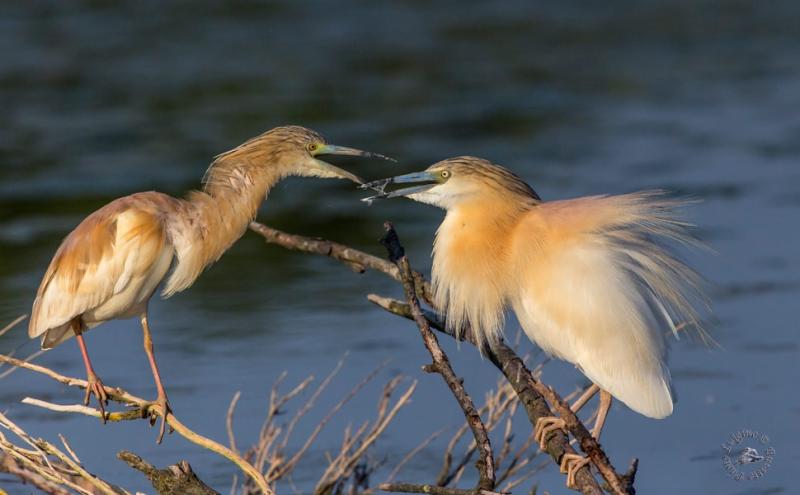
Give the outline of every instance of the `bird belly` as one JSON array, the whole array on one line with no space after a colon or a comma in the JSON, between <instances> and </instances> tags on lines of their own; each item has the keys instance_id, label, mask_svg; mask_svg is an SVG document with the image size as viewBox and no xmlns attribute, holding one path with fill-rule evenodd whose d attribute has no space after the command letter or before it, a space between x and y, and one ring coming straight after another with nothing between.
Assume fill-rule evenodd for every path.
<instances>
[{"instance_id":1,"label":"bird belly","mask_svg":"<svg viewBox=\"0 0 800 495\"><path fill-rule=\"evenodd\" d=\"M555 268L550 272L539 266L512 304L525 333L547 353L576 365L589 379L637 412L650 417L661 418L672 413L672 398L669 373L665 363L665 350L660 326L636 282L618 268L608 256L590 247L568 250L550 261Z\"/></svg>"},{"instance_id":2,"label":"bird belly","mask_svg":"<svg viewBox=\"0 0 800 495\"><path fill-rule=\"evenodd\" d=\"M514 310L526 335L548 355L576 364L577 354L575 347L571 345L564 345L565 337L557 322L553 321L533 297L525 292L514 305Z\"/></svg>"},{"instance_id":3,"label":"bird belly","mask_svg":"<svg viewBox=\"0 0 800 495\"><path fill-rule=\"evenodd\" d=\"M83 320L89 328L108 320L129 318L140 315L144 312L148 301L159 284L169 270L173 257L173 246L165 244L149 271L131 278L119 292L97 307L83 314Z\"/></svg>"}]
</instances>

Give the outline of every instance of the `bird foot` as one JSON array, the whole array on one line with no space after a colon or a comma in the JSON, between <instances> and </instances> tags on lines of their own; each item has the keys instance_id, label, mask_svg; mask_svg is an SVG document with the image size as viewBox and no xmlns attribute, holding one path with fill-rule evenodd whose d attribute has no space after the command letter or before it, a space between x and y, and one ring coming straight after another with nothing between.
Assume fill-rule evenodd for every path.
<instances>
[{"instance_id":1,"label":"bird foot","mask_svg":"<svg viewBox=\"0 0 800 495\"><path fill-rule=\"evenodd\" d=\"M108 403L108 397L102 382L96 374L92 372L87 375L87 386L85 392L84 405L88 406L89 404L91 395L95 395L98 401L102 420L105 424L107 420L107 415L105 411L105 407Z\"/></svg>"},{"instance_id":2,"label":"bird foot","mask_svg":"<svg viewBox=\"0 0 800 495\"><path fill-rule=\"evenodd\" d=\"M566 424L563 419L553 416L539 418L537 421L534 430L534 441L538 442L541 450L545 450L547 442L551 433L559 429L564 430L566 429Z\"/></svg>"},{"instance_id":3,"label":"bird foot","mask_svg":"<svg viewBox=\"0 0 800 495\"><path fill-rule=\"evenodd\" d=\"M144 404L142 408L142 413L143 417L149 418L150 425L154 426L159 416L161 419L161 425L159 430L159 434L157 438L157 444L160 444L166 431L166 421L167 415L173 414L172 410L167 399L166 395L160 395L156 400ZM169 432L171 434L174 430L171 426Z\"/></svg>"},{"instance_id":4,"label":"bird foot","mask_svg":"<svg viewBox=\"0 0 800 495\"><path fill-rule=\"evenodd\" d=\"M584 466L590 464L590 459L575 453L565 453L562 457L560 465L560 472L563 474L567 474L566 486L571 489L576 488L575 477L578 471Z\"/></svg>"}]
</instances>

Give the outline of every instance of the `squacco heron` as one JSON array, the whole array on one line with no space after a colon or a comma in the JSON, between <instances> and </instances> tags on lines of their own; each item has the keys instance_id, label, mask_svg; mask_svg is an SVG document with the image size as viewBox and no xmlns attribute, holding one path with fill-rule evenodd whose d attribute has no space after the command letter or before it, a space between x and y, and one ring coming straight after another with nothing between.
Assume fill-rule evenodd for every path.
<instances>
[{"instance_id":1,"label":"squacco heron","mask_svg":"<svg viewBox=\"0 0 800 495\"><path fill-rule=\"evenodd\" d=\"M75 335L85 365L88 384L84 401L87 405L92 394L97 397L104 422L107 395L89 357L83 335L89 329L109 320L139 316L143 330L144 346L159 395L152 404L160 406L162 419L158 442L163 439L166 417L171 411L155 358L147 313L148 300L173 266L161 293L166 298L190 287L205 268L217 260L245 231L271 187L284 177L295 176L348 179L361 184L359 177L319 159L323 155L349 155L386 158L369 152L327 144L319 134L303 127L287 126L272 129L215 158L205 175L203 191L191 191L186 199L179 199L157 192L141 192L112 201L87 217L62 241L45 274L37 293L29 326L29 337L40 337L43 349L53 348Z\"/></svg>"},{"instance_id":2,"label":"squacco heron","mask_svg":"<svg viewBox=\"0 0 800 495\"><path fill-rule=\"evenodd\" d=\"M439 162L422 171L362 185L380 193L368 199L404 197L443 208L447 211L434 240L432 275L435 303L447 316L447 326L457 333L468 324L479 346L491 345L501 336L505 309L511 306L527 336L549 354L574 364L593 384L572 407L576 412L600 390L600 405L592 434L599 439L613 396L638 413L654 418L664 418L673 412L673 393L667 364L665 336L672 332L677 336L676 324L698 325L698 303L704 301L697 274L675 256L671 241L692 243L692 238L675 210L684 204L655 191L544 202L530 186L509 170L477 157L456 157ZM535 437L543 447L552 430L566 426L560 418L545 418L536 424ZM560 462L569 486L574 485L574 473L589 460L571 453ZM390 183L419 183L413 186L386 193L383 189Z\"/></svg>"}]
</instances>

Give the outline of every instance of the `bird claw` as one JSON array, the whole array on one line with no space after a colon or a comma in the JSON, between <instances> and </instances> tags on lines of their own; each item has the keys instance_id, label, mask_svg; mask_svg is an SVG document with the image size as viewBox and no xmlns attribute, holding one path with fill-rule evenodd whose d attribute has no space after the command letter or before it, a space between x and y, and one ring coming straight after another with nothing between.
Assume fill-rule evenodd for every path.
<instances>
[{"instance_id":1,"label":"bird claw","mask_svg":"<svg viewBox=\"0 0 800 495\"><path fill-rule=\"evenodd\" d=\"M87 385L85 390L84 405L88 406L89 404L91 395L95 395L98 401L101 415L101 419L105 424L107 420L107 414L104 406L108 404L108 396L102 382L96 374L90 373L87 377Z\"/></svg>"},{"instance_id":2,"label":"bird claw","mask_svg":"<svg viewBox=\"0 0 800 495\"><path fill-rule=\"evenodd\" d=\"M566 424L563 419L553 416L539 418L536 422L534 433L534 441L539 442L540 449L544 451L551 432L558 430L566 430Z\"/></svg>"},{"instance_id":3,"label":"bird claw","mask_svg":"<svg viewBox=\"0 0 800 495\"><path fill-rule=\"evenodd\" d=\"M148 417L151 427L154 426L159 416L161 419L161 425L159 429L159 433L157 439L157 444L161 444L165 433L167 424L166 419L168 415L173 413L166 396L160 396L154 401L146 403L142 409L143 417ZM158 413L152 411L155 407L159 408ZM170 434L174 431L171 426L169 432Z\"/></svg>"},{"instance_id":4,"label":"bird claw","mask_svg":"<svg viewBox=\"0 0 800 495\"><path fill-rule=\"evenodd\" d=\"M575 453L565 453L562 457L560 465L560 472L563 474L567 474L567 478L566 483L568 488L572 489L576 488L575 477L579 470L590 463L590 459Z\"/></svg>"}]
</instances>

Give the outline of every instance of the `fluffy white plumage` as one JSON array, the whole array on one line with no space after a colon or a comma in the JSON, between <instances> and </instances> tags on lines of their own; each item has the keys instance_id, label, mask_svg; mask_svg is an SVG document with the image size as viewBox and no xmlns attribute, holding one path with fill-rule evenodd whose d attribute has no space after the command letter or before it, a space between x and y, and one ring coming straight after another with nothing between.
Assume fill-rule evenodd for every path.
<instances>
[{"instance_id":1,"label":"fluffy white plumage","mask_svg":"<svg viewBox=\"0 0 800 495\"><path fill-rule=\"evenodd\" d=\"M696 305L704 301L697 274L674 254L673 243L695 243L677 212L687 202L668 198L657 190L614 196L595 196L562 201L541 202L533 190L508 170L477 158L462 157L437 163L427 170L440 182L423 192L408 195L413 199L445 208L448 212L437 233L433 251L433 278L436 303L447 315L449 327L459 332L467 323L477 341L491 343L501 336L506 308L513 309L527 335L547 353L576 365L590 380L639 413L656 419L672 414L674 398L666 360L667 348L666 338L680 323L701 330Z\"/></svg>"}]
</instances>

